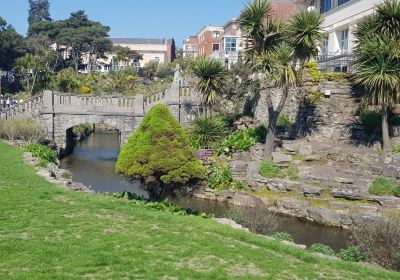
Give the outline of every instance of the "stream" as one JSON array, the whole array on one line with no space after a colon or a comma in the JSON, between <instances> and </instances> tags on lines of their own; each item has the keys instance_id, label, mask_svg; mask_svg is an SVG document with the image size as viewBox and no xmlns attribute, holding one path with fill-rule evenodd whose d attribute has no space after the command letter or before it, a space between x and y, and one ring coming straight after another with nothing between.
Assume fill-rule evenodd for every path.
<instances>
[{"instance_id":1,"label":"stream","mask_svg":"<svg viewBox=\"0 0 400 280\"><path fill-rule=\"evenodd\" d=\"M72 172L74 181L79 182L91 187L94 191L101 192L120 192L127 191L146 198L149 195L141 187L140 182L133 180L129 180L123 176L116 173L114 167L119 151L119 137L117 132L113 131L95 131L88 138L76 144L72 153L61 160L61 167ZM289 233L293 236L295 243L304 244L308 246L314 243L322 243L327 245L336 251L348 246L350 239L350 231L337 228L324 226L293 217L279 215L277 218L278 225L276 231L284 231ZM170 201L181 207L212 213L217 217L221 217L229 211L234 210L240 212L241 208L230 205L226 203L206 200L189 197L173 197Z\"/></svg>"}]
</instances>

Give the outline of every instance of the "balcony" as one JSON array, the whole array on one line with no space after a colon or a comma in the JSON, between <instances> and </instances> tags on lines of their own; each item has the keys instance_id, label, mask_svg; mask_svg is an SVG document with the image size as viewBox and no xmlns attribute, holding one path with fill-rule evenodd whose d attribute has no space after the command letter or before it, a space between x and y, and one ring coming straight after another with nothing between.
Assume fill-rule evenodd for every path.
<instances>
[{"instance_id":1,"label":"balcony","mask_svg":"<svg viewBox=\"0 0 400 280\"><path fill-rule=\"evenodd\" d=\"M331 72L352 72L351 62L354 61L354 55L353 53L349 53L345 52L347 53L333 54L322 54L317 57L317 59L318 67L320 71Z\"/></svg>"}]
</instances>

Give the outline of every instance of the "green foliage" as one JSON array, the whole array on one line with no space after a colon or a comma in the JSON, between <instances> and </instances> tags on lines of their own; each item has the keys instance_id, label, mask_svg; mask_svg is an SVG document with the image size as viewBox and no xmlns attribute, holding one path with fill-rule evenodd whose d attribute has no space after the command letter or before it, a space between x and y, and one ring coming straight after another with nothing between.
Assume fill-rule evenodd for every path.
<instances>
[{"instance_id":1,"label":"green foliage","mask_svg":"<svg viewBox=\"0 0 400 280\"><path fill-rule=\"evenodd\" d=\"M313 252L325 254L326 255L335 256L336 254L333 249L326 245L319 243L314 243L307 249Z\"/></svg>"},{"instance_id":2,"label":"green foliage","mask_svg":"<svg viewBox=\"0 0 400 280\"><path fill-rule=\"evenodd\" d=\"M363 254L357 246L349 246L348 248L340 250L340 251L338 254L339 257L343 260L353 262L358 262L365 261L366 259L365 255Z\"/></svg>"},{"instance_id":3,"label":"green foliage","mask_svg":"<svg viewBox=\"0 0 400 280\"><path fill-rule=\"evenodd\" d=\"M400 184L395 182L392 180L386 177L382 176L377 176L379 177L376 177L369 189L369 193L377 195L392 195L400 197Z\"/></svg>"},{"instance_id":4,"label":"green foliage","mask_svg":"<svg viewBox=\"0 0 400 280\"><path fill-rule=\"evenodd\" d=\"M189 145L189 139L185 132L165 105L160 104L151 108L142 121L140 125L122 148L116 164L116 170L125 175L142 179L148 189L153 195L158 196L162 193L167 193L174 187L182 186L196 180L202 180L205 174L205 170L201 163L196 157L194 151Z\"/></svg>"},{"instance_id":5,"label":"green foliage","mask_svg":"<svg viewBox=\"0 0 400 280\"><path fill-rule=\"evenodd\" d=\"M276 125L280 127L288 128L289 127L292 125L292 121L289 118L289 117L282 113L280 114L279 114Z\"/></svg>"},{"instance_id":6,"label":"green foliage","mask_svg":"<svg viewBox=\"0 0 400 280\"><path fill-rule=\"evenodd\" d=\"M296 165L292 163L290 163L288 167L287 173L288 177L292 180L296 180L300 178L299 177L298 170Z\"/></svg>"},{"instance_id":7,"label":"green foliage","mask_svg":"<svg viewBox=\"0 0 400 280\"><path fill-rule=\"evenodd\" d=\"M55 163L57 162L57 158L56 154L52 149L47 146L40 144L29 144L26 148L27 151L31 153L36 158L40 160L48 162Z\"/></svg>"},{"instance_id":8,"label":"green foliage","mask_svg":"<svg viewBox=\"0 0 400 280\"><path fill-rule=\"evenodd\" d=\"M81 82L78 75L73 68L67 68L63 69L59 72L57 74L53 79L53 86L55 90L65 93L72 93L77 92L81 84Z\"/></svg>"},{"instance_id":9,"label":"green foliage","mask_svg":"<svg viewBox=\"0 0 400 280\"><path fill-rule=\"evenodd\" d=\"M364 107L359 110L359 121L360 123L368 133L373 134L379 134L381 130L382 126L381 115L379 112L374 111L370 111L366 108Z\"/></svg>"},{"instance_id":10,"label":"green foliage","mask_svg":"<svg viewBox=\"0 0 400 280\"><path fill-rule=\"evenodd\" d=\"M121 193L114 193L113 196L117 198L125 199L129 200L132 205L141 206L156 211L164 212L168 212L178 216L185 216L189 215L194 216L199 216L203 218L209 218L213 217L213 214L208 214L204 212L187 208L183 208L176 205L170 202L166 199L162 201L150 201L137 197L135 194L125 191Z\"/></svg>"},{"instance_id":11,"label":"green foliage","mask_svg":"<svg viewBox=\"0 0 400 280\"><path fill-rule=\"evenodd\" d=\"M107 74L103 76L105 84L105 91L111 93L128 93L133 91L135 87L136 83L138 79L138 72L134 69L126 66L123 70L111 71Z\"/></svg>"},{"instance_id":12,"label":"green foliage","mask_svg":"<svg viewBox=\"0 0 400 280\"><path fill-rule=\"evenodd\" d=\"M250 128L243 130L237 130L231 134L220 143L217 149L217 154L223 154L230 155L235 152L240 152L249 150L251 146L257 143L261 143L265 141L265 137L267 132L266 126L261 126L255 129Z\"/></svg>"},{"instance_id":13,"label":"green foliage","mask_svg":"<svg viewBox=\"0 0 400 280\"><path fill-rule=\"evenodd\" d=\"M202 94L203 98L203 103L209 106L216 103L219 97L218 95L221 91L222 87L224 83L226 73L224 67L220 61L215 59L210 58L205 56L200 56L192 63L191 68L192 72L197 79L195 86L198 91Z\"/></svg>"},{"instance_id":14,"label":"green foliage","mask_svg":"<svg viewBox=\"0 0 400 280\"><path fill-rule=\"evenodd\" d=\"M209 188L220 190L232 188L233 180L232 174L230 170L227 166L223 164L219 164L216 162L211 162L207 169L208 179L207 183Z\"/></svg>"},{"instance_id":15,"label":"green foliage","mask_svg":"<svg viewBox=\"0 0 400 280\"><path fill-rule=\"evenodd\" d=\"M274 165L271 160L267 160L262 162L259 168L259 172L262 176L270 178L276 178L276 177L280 178L287 177L279 167Z\"/></svg>"},{"instance_id":16,"label":"green foliage","mask_svg":"<svg viewBox=\"0 0 400 280\"><path fill-rule=\"evenodd\" d=\"M340 82L349 77L347 73L327 73L319 72L318 69L318 63L315 61L311 61L306 63L305 62L304 67L305 69L308 73L312 80L313 84L318 85L323 80L333 81Z\"/></svg>"},{"instance_id":17,"label":"green foliage","mask_svg":"<svg viewBox=\"0 0 400 280\"><path fill-rule=\"evenodd\" d=\"M8 25L6 21L0 16L0 69L4 71L4 70L8 71L11 70L16 59L24 54L25 50L25 45L23 37L19 34L16 31L11 25Z\"/></svg>"},{"instance_id":18,"label":"green foliage","mask_svg":"<svg viewBox=\"0 0 400 280\"><path fill-rule=\"evenodd\" d=\"M225 123L221 118L213 116L198 116L193 123L191 129L190 133L191 139L194 144L196 148L213 148L224 136L227 130Z\"/></svg>"},{"instance_id":19,"label":"green foliage","mask_svg":"<svg viewBox=\"0 0 400 280\"><path fill-rule=\"evenodd\" d=\"M272 237L273 237L278 240L283 241L283 240L287 241L294 242L294 240L292 236L292 235L286 232L277 232L272 235Z\"/></svg>"},{"instance_id":20,"label":"green foliage","mask_svg":"<svg viewBox=\"0 0 400 280\"><path fill-rule=\"evenodd\" d=\"M400 145L395 145L393 148L393 152L396 153L400 153Z\"/></svg>"},{"instance_id":21,"label":"green foliage","mask_svg":"<svg viewBox=\"0 0 400 280\"><path fill-rule=\"evenodd\" d=\"M25 142L32 143L36 143L42 140L47 135L43 127L38 121L31 119L14 119L6 120L2 119L4 120L0 120L0 138L1 138L13 141L17 140L21 140Z\"/></svg>"},{"instance_id":22,"label":"green foliage","mask_svg":"<svg viewBox=\"0 0 400 280\"><path fill-rule=\"evenodd\" d=\"M83 124L80 124L76 126L74 126L72 130L74 135L81 135L85 136L89 135L92 130L93 130L93 126L91 124L87 123Z\"/></svg>"},{"instance_id":23,"label":"green foliage","mask_svg":"<svg viewBox=\"0 0 400 280\"><path fill-rule=\"evenodd\" d=\"M153 79L157 71L158 67L159 66L157 62L153 61L149 61L149 62L145 64L144 69L144 73L145 77L151 80Z\"/></svg>"},{"instance_id":24,"label":"green foliage","mask_svg":"<svg viewBox=\"0 0 400 280\"><path fill-rule=\"evenodd\" d=\"M322 40L323 36L322 30L321 26L324 20L324 16L320 13L314 10L309 10L303 9L298 12L294 13L288 25L288 35L287 33L288 40L294 48L295 56L302 62L309 60L314 57L318 55L318 43Z\"/></svg>"}]
</instances>

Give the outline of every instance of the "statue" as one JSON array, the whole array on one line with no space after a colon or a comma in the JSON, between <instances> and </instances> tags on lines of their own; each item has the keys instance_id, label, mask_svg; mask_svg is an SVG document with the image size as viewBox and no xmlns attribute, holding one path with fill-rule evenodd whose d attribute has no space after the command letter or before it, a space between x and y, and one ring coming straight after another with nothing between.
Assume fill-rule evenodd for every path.
<instances>
[{"instance_id":1,"label":"statue","mask_svg":"<svg viewBox=\"0 0 400 280\"><path fill-rule=\"evenodd\" d=\"M182 80L182 71L179 64L177 64L174 70L174 76L173 83L177 84L181 84Z\"/></svg>"}]
</instances>

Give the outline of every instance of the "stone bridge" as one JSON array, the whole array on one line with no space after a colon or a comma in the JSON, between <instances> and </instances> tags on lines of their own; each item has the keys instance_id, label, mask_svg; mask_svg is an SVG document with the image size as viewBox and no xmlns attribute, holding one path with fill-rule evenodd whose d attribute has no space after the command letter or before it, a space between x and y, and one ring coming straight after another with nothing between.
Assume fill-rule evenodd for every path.
<instances>
[{"instance_id":1,"label":"stone bridge","mask_svg":"<svg viewBox=\"0 0 400 280\"><path fill-rule=\"evenodd\" d=\"M200 96L193 88L175 81L169 87L154 93L147 95L137 95L132 97L113 95L89 95L77 94L55 93L51 91L44 91L43 94L36 96L25 102L13 106L0 112L0 119L31 118L39 120L47 131L47 139L54 141L58 150L61 155L68 153L73 146L73 139L72 128L77 125L85 123L98 124L103 124L119 131L121 144L126 143L129 137L134 131L141 121L146 112L153 106L157 104L165 104L170 110L178 121L184 126L191 122L198 113L202 110L200 102Z\"/></svg>"}]
</instances>

